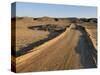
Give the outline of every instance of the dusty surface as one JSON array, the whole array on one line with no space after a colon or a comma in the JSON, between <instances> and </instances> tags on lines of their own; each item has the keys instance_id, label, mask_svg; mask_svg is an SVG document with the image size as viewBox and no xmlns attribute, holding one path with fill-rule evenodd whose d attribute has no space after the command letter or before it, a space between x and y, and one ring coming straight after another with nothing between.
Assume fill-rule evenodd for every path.
<instances>
[{"instance_id":1,"label":"dusty surface","mask_svg":"<svg viewBox=\"0 0 100 75\"><path fill-rule=\"evenodd\" d=\"M86 29L86 30L90 36L92 42L95 48L97 49L97 29L95 28L91 28L93 29Z\"/></svg>"},{"instance_id":2,"label":"dusty surface","mask_svg":"<svg viewBox=\"0 0 100 75\"><path fill-rule=\"evenodd\" d=\"M50 33L50 32L47 31L33 30L28 29L28 27L33 26L43 25L48 24L55 24L61 26L69 25L70 23L70 21L68 20L61 20L55 21L54 19L47 17L42 17L37 20L33 20L35 19L31 17L24 17L22 18L16 18L16 51L18 51L22 49L23 47L27 47L29 44L34 43L45 38L47 38ZM13 22L12 20L12 24L13 26Z\"/></svg>"},{"instance_id":3,"label":"dusty surface","mask_svg":"<svg viewBox=\"0 0 100 75\"><path fill-rule=\"evenodd\" d=\"M38 71L55 70L71 69L88 68L95 68L96 66L96 52L95 48L94 48L90 38L88 36L86 32L79 27L77 28L79 29L71 29L69 28L64 32L55 38L41 45L36 48L31 50L30 52L26 54L16 58L16 72L25 72Z\"/></svg>"},{"instance_id":4,"label":"dusty surface","mask_svg":"<svg viewBox=\"0 0 100 75\"><path fill-rule=\"evenodd\" d=\"M33 25L35 24L29 19L30 20L26 19L24 20L16 20L16 51L18 51L22 49L20 48L26 47L30 44L38 41L39 40L40 40L47 37L49 33L48 31L44 31L32 30L28 29L28 26Z\"/></svg>"},{"instance_id":5,"label":"dusty surface","mask_svg":"<svg viewBox=\"0 0 100 75\"><path fill-rule=\"evenodd\" d=\"M47 37L49 33L50 32L42 31L33 30L35 31L27 29L17 29L16 36L16 51L20 50L21 48L26 47L30 44L42 39ZM41 35L40 36L40 34L41 34Z\"/></svg>"}]
</instances>

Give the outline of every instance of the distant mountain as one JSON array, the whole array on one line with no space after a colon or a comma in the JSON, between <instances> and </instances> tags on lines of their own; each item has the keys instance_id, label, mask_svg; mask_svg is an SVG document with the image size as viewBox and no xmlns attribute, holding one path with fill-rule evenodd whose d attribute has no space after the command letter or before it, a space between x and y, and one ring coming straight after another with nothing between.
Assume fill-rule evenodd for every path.
<instances>
[{"instance_id":1,"label":"distant mountain","mask_svg":"<svg viewBox=\"0 0 100 75\"><path fill-rule=\"evenodd\" d=\"M40 17L36 18L32 17L18 17L14 18L13 16L12 21L14 19L19 20L23 20L28 22L29 20L29 22L32 21L42 22L51 23L55 23L59 22L59 24L62 23L60 24L70 23L68 22L73 23L71 22L77 23L84 22L97 23L97 18L81 18L71 17L61 18L57 18L45 16L44 17Z\"/></svg>"}]
</instances>

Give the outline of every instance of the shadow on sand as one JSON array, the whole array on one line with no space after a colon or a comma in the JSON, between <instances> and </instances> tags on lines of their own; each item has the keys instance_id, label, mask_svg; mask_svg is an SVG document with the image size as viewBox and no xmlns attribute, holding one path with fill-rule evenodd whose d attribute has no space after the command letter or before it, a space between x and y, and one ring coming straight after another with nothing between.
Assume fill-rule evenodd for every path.
<instances>
[{"instance_id":1,"label":"shadow on sand","mask_svg":"<svg viewBox=\"0 0 100 75\"><path fill-rule=\"evenodd\" d=\"M83 66L83 68L96 68L97 66L97 51L93 45L88 33L86 32L85 28L81 26L77 26L77 29L82 33L82 37L81 35L77 46L75 50L76 50L76 51L80 56L81 63Z\"/></svg>"},{"instance_id":2,"label":"shadow on sand","mask_svg":"<svg viewBox=\"0 0 100 75\"><path fill-rule=\"evenodd\" d=\"M47 38L45 38L36 42L30 44L26 47L21 48L20 50L16 51L16 54L12 53L13 56L18 57L27 53L31 52L31 50L40 45L54 38L63 32L65 30L61 30L63 31L55 32L49 31L50 33ZM33 28L33 30L34 30L34 29Z\"/></svg>"}]
</instances>

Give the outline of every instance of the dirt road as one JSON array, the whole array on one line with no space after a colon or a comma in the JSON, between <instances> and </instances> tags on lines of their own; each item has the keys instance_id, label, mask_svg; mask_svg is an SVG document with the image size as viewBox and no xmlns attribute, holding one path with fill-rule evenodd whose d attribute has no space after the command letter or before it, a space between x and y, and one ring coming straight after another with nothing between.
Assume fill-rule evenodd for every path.
<instances>
[{"instance_id":1,"label":"dirt road","mask_svg":"<svg viewBox=\"0 0 100 75\"><path fill-rule=\"evenodd\" d=\"M87 33L79 26L79 27L76 28L78 29L73 29L69 28L64 32L55 38L43 44L26 54L16 58L16 72L26 72L37 71L56 70L71 69L88 68L95 68L96 66L96 52L95 48L94 48L90 38L89 38Z\"/></svg>"}]
</instances>

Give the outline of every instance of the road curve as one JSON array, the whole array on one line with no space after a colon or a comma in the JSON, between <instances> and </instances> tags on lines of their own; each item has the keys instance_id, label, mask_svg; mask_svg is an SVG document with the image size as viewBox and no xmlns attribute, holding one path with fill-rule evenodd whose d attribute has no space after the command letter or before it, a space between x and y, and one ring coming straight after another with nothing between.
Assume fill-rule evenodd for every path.
<instances>
[{"instance_id":1,"label":"road curve","mask_svg":"<svg viewBox=\"0 0 100 75\"><path fill-rule=\"evenodd\" d=\"M91 40L86 33L84 29L83 31L79 26L77 29L73 29L69 28L64 32L55 38L32 50L31 51L31 52L16 58L16 72L26 72L41 71L45 71L50 70L48 71L54 70L58 70L71 69L88 68L96 68L96 54L95 50L96 51L91 42Z\"/></svg>"}]
</instances>

